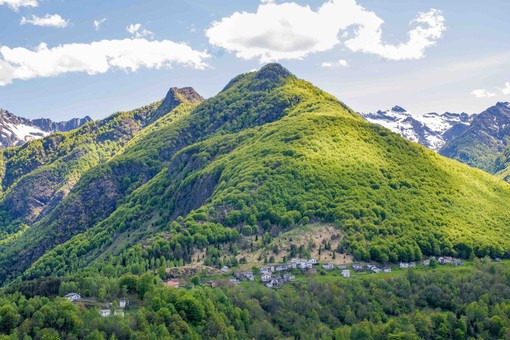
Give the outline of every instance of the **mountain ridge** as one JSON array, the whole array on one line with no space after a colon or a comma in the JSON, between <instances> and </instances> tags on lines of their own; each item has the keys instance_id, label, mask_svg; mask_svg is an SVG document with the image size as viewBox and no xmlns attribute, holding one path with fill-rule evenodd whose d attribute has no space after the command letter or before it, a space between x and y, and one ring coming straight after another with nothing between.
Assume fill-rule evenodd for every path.
<instances>
[{"instance_id":1,"label":"mountain ridge","mask_svg":"<svg viewBox=\"0 0 510 340\"><path fill-rule=\"evenodd\" d=\"M453 113L447 112L440 114L433 112L420 115L414 114L397 105L386 111L379 110L374 113L360 113L363 117L369 121L383 126L395 132L401 134L404 138L423 145L435 151L441 150L445 144L459 136L467 130L475 115L469 115L466 113Z\"/></svg>"},{"instance_id":2,"label":"mountain ridge","mask_svg":"<svg viewBox=\"0 0 510 340\"><path fill-rule=\"evenodd\" d=\"M295 76L278 64L268 64L259 71L237 76L216 96L196 104L182 103L149 125L162 101L145 108L110 116L96 125L107 128L86 136L91 148L113 144L113 149L90 155L101 158L85 167L62 198L49 194L45 213L33 221L25 219L26 228L11 222L12 230L4 230L0 245L0 282L93 272L116 276L129 272L140 274L156 268L150 263L171 263L175 265L206 261L220 267L227 257L236 257L234 249L258 249L268 257L273 250L263 248L271 238L296 227L313 223L334 225L342 238L337 252L350 254L357 260L388 262L420 260L423 255L489 256L510 257L510 240L507 222L510 218L510 185L485 173L441 156L382 127L368 122L332 95ZM24 193L29 186L23 180L39 176L56 162L51 157L5 184L1 216L8 219L15 211L8 202L13 193ZM81 150L83 135L74 133L65 149L65 156ZM48 137L18 150L40 154L42 145L52 142ZM15 163L6 163L5 174L12 174ZM7 159L23 160L21 155L7 154ZM56 163L69 173L64 163Z\"/></svg>"},{"instance_id":3,"label":"mountain ridge","mask_svg":"<svg viewBox=\"0 0 510 340\"><path fill-rule=\"evenodd\" d=\"M47 118L29 119L17 116L6 110L0 108L0 149L16 146L20 146L29 141L41 138L53 132L67 132L77 128L87 123L93 120L88 116L81 118L73 118L67 121L56 122Z\"/></svg>"}]
</instances>

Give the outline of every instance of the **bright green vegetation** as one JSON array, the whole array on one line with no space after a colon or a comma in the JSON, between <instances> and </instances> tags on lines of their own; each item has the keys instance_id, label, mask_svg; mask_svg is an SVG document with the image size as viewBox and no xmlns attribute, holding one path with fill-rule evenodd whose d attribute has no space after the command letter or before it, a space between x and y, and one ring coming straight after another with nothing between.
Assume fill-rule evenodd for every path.
<instances>
[{"instance_id":1,"label":"bright green vegetation","mask_svg":"<svg viewBox=\"0 0 510 340\"><path fill-rule=\"evenodd\" d=\"M318 338L325 339L462 339L471 338L498 339L506 337L510 326L510 270L507 264L494 264L487 260L475 259L473 267L456 270L412 270L384 275L370 275L347 279L333 276L320 276L274 290L253 283L235 287L174 289L161 286L150 273L139 276L127 274L115 279L109 279L98 275L92 276L41 279L22 283L8 288L0 296L0 339L48 339L67 338L106 339L203 338L230 339ZM112 301L114 305L125 296L131 301L123 316L100 317L96 307ZM60 297L70 292L80 292L86 301L73 304ZM192 281L199 282L202 278L196 277Z\"/></svg>"},{"instance_id":2,"label":"bright green vegetation","mask_svg":"<svg viewBox=\"0 0 510 340\"><path fill-rule=\"evenodd\" d=\"M138 125L141 129L106 159L99 160L84 170L65 196L52 195L41 216L23 233L0 244L0 280L32 279L54 275L62 276L81 272L100 273L112 278L131 272L137 274L198 261L218 265L239 263L238 250L249 251L267 247L271 238L298 226L317 222L334 224L343 238L335 251L351 253L356 259L389 262L417 260L424 255L440 255L509 257L510 253L509 221L510 185L483 172L442 157L381 127L368 123L332 96L297 78L278 65L267 65L262 70L235 77L220 94L198 105L174 100L180 97L171 91L163 103L180 103L177 107L157 104L140 115L135 111L124 116L146 118ZM6 150L6 154L27 149L37 155L37 144L30 143L23 149ZM69 154L84 143L76 141L65 148ZM40 170L27 165L25 178ZM15 169L6 161L4 174L14 173ZM14 217L10 205L6 204L6 219ZM114 128L109 135L125 136ZM37 142L45 145L55 136ZM118 121L118 115L104 121ZM56 156L46 152L48 160Z\"/></svg>"},{"instance_id":3,"label":"bright green vegetation","mask_svg":"<svg viewBox=\"0 0 510 340\"><path fill-rule=\"evenodd\" d=\"M65 337L70 338L166 338L169 332L175 337L270 338L274 337L399 338L499 338L505 333L510 317L508 269L488 263L458 271L410 272L406 275L370 276L349 280L327 276L301 280L276 292L257 285L233 289L170 290L156 285L158 279L168 279L168 268L201 266L232 267L261 265L266 258L304 256L318 248L330 257L346 253L358 260L389 262L420 260L423 255L454 255L460 257L510 257L510 185L486 173L438 155L383 128L367 122L335 98L276 65L267 65L259 71L237 76L216 96L204 101L191 89L171 89L163 101L126 113L120 113L68 133L58 134L1 152L0 241L0 282L6 290L0 297L0 333L37 338ZM101 318L91 306L74 305L53 296L75 291L102 303L128 295L134 302L126 317ZM293 244L292 231L312 229L327 225L332 235L321 244ZM284 239L290 243L284 250L275 245ZM246 255L264 254L255 260Z\"/></svg>"}]
</instances>

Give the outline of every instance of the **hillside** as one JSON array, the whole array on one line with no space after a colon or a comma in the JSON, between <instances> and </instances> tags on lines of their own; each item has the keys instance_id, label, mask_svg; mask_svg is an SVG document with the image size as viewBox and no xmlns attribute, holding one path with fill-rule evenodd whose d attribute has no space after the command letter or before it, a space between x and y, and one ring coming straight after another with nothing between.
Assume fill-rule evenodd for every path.
<instances>
[{"instance_id":1,"label":"hillside","mask_svg":"<svg viewBox=\"0 0 510 340\"><path fill-rule=\"evenodd\" d=\"M154 121L161 113L162 103L121 115L135 126L132 130L110 130L109 136L119 136L121 141L109 155L81 170L76 181L64 196L51 195L43 213L34 218L23 217L26 227L0 244L1 280L12 279L27 269L23 277L30 278L81 271L108 271L112 276L131 271L141 273L153 266L149 263L179 264L196 261L194 254L203 254L202 260L216 265L236 255L234 249L261 249L274 237L297 226L317 222L334 224L342 236L337 251L352 254L357 259L395 262L420 259L422 255L455 254L465 258L471 254L499 256L508 255L510 248L508 233L510 186L485 173L440 156L377 125L369 123L336 99L307 82L298 79L279 65L271 64L261 70L236 77L218 95L199 104L181 103ZM41 161L24 167L25 173L12 175L14 162L4 162L4 214L11 218L18 216L9 199L13 192L23 192L23 180L39 175L38 183L47 178L43 170L56 156L55 151L47 151ZM66 153L78 152L82 133L70 136ZM31 142L25 148L12 150L16 154L30 150L37 155L47 149ZM118 114L96 124L100 126L119 121ZM39 141L42 146L50 144L51 138ZM477 202L477 209L472 209L472 202Z\"/></svg>"},{"instance_id":2,"label":"hillside","mask_svg":"<svg viewBox=\"0 0 510 340\"><path fill-rule=\"evenodd\" d=\"M151 113L143 116L138 126L147 126L138 131L131 131L134 138L117 148L111 157L84 170L66 196L49 206L46 213L34 222L26 220L29 228L0 244L0 280L12 279L23 273L25 279L82 272L98 272L115 277L125 272L142 273L148 270L198 261L218 265L235 257L237 249L263 250L272 238L297 226L320 222L333 224L341 236L336 252L352 254L356 259L390 262L416 260L425 255L453 254L463 257L475 255L509 256L510 250L509 222L510 185L484 173L438 155L364 119L335 98L291 74L279 65L271 63L260 70L236 77L218 95L199 104L180 105L153 122ZM27 166L25 178L39 171ZM14 185L6 185L5 203ZM13 172L10 164L5 162L5 175ZM11 216L11 207L6 204L5 215ZM36 153L39 149L36 144L29 143ZM77 147L70 144L69 153Z\"/></svg>"}]
</instances>

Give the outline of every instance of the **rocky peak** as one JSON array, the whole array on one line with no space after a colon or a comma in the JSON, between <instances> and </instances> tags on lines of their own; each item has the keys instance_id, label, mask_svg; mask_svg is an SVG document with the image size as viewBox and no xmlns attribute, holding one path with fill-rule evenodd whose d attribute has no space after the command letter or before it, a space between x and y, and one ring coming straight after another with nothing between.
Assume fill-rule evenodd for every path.
<instances>
[{"instance_id":1,"label":"rocky peak","mask_svg":"<svg viewBox=\"0 0 510 340\"><path fill-rule=\"evenodd\" d=\"M402 113L407 112L407 110L397 105L393 107L392 107L391 111L396 112Z\"/></svg>"}]
</instances>

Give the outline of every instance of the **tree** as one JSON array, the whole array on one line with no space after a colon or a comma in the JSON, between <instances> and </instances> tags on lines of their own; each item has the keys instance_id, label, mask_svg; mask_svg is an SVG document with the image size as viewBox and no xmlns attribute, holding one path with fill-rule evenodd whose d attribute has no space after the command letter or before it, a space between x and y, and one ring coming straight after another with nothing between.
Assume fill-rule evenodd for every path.
<instances>
[{"instance_id":1,"label":"tree","mask_svg":"<svg viewBox=\"0 0 510 340\"><path fill-rule=\"evenodd\" d=\"M6 334L10 334L12 330L16 327L21 317L17 310L13 305L9 304L4 304L0 309L0 333Z\"/></svg>"}]
</instances>

